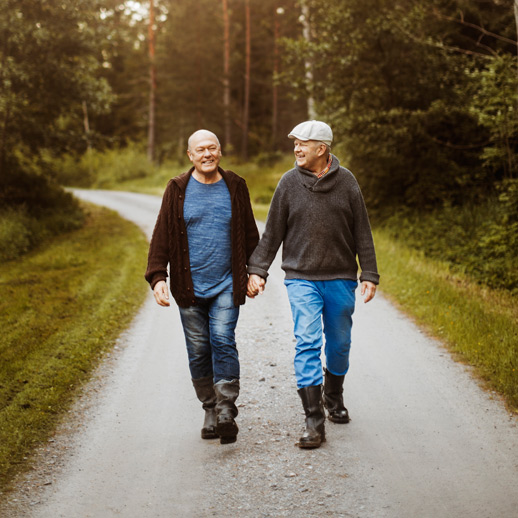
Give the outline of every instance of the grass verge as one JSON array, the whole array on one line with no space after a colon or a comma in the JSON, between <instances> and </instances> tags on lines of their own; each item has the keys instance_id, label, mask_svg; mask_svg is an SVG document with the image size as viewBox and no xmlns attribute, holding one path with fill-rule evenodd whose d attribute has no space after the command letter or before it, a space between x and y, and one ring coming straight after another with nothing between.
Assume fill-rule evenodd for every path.
<instances>
[{"instance_id":1,"label":"grass verge","mask_svg":"<svg viewBox=\"0 0 518 518\"><path fill-rule=\"evenodd\" d=\"M424 253L408 247L403 242L391 238L386 231L378 230L374 234L381 279L381 289L421 326L431 334L441 339L449 348L457 359L473 366L477 375L490 387L504 396L510 410L518 412L518 306L515 298L507 292L482 287L465 276L452 273L447 263L425 257Z\"/></svg>"},{"instance_id":2,"label":"grass verge","mask_svg":"<svg viewBox=\"0 0 518 518\"><path fill-rule=\"evenodd\" d=\"M5 488L12 476L26 465L24 460L36 445L47 439L72 401L77 389L88 377L104 352L111 348L120 332L127 326L144 299L147 288L142 278L148 245L144 235L138 228L108 210L88 205L86 222L83 228L60 236L19 260L2 264L0 276L0 326L2 333L0 340L0 487Z\"/></svg>"}]
</instances>

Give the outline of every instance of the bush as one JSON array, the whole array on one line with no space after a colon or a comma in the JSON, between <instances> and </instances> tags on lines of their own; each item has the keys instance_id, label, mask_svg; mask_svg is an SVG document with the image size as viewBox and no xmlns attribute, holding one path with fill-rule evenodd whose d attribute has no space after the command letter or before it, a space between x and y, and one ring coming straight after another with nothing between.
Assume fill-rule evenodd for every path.
<instances>
[{"instance_id":1,"label":"bush","mask_svg":"<svg viewBox=\"0 0 518 518\"><path fill-rule=\"evenodd\" d=\"M14 259L29 250L31 246L32 236L30 228L31 226L31 221L24 208L7 208L0 213L0 262Z\"/></svg>"},{"instance_id":2,"label":"bush","mask_svg":"<svg viewBox=\"0 0 518 518\"><path fill-rule=\"evenodd\" d=\"M427 256L449 262L454 271L465 273L480 283L492 288L508 290L514 295L518 295L518 271L516 267L516 257L518 257L518 180L510 180L499 185L499 190L482 203L470 202L461 207L447 207L426 213L404 209L385 219L375 214L373 219L393 237L424 252Z\"/></svg>"},{"instance_id":3,"label":"bush","mask_svg":"<svg viewBox=\"0 0 518 518\"><path fill-rule=\"evenodd\" d=\"M79 187L92 187L101 188L112 187L121 182L153 175L155 170L154 166L149 161L141 146L131 142L128 146L121 148L107 149L103 151L91 150L79 157L75 157L71 155L65 155L56 161L54 167L56 180L63 185Z\"/></svg>"},{"instance_id":4,"label":"bush","mask_svg":"<svg viewBox=\"0 0 518 518\"><path fill-rule=\"evenodd\" d=\"M64 232L78 228L83 224L83 213L77 201L71 194L64 191L55 181L44 174L40 157L31 157L27 154L13 153L6 162L6 167L0 178L0 205L2 209L0 213L0 261L11 260L27 252L46 239Z\"/></svg>"}]
</instances>

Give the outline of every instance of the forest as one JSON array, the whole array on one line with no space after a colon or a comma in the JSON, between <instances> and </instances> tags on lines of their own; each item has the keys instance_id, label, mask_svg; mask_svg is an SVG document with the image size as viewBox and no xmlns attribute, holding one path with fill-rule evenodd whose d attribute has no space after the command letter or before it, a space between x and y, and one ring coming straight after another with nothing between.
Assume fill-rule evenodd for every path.
<instances>
[{"instance_id":1,"label":"forest","mask_svg":"<svg viewBox=\"0 0 518 518\"><path fill-rule=\"evenodd\" d=\"M333 151L358 178L374 225L385 228L395 237L451 264L486 285L518 294L518 79L517 44L518 0L152 0L144 2L105 0L3 0L0 18L0 261L12 260L51 235L80 227L84 218L79 207L62 186L98 186L99 164L111 159L112 174L119 180L154 175L159 167L184 164L187 137L202 126L219 134L225 155L238 163L251 162L270 167L292 151L287 132L304 119L322 119L332 126L335 136Z\"/></svg>"}]
</instances>

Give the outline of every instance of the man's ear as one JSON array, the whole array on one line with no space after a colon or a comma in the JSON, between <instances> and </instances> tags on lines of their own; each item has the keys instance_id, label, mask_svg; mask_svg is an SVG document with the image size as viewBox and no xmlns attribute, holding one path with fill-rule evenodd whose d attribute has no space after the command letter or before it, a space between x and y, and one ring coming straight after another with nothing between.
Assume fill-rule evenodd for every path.
<instances>
[{"instance_id":1,"label":"man's ear","mask_svg":"<svg viewBox=\"0 0 518 518\"><path fill-rule=\"evenodd\" d=\"M320 157L324 155L325 155L327 148L328 147L324 144L320 144L319 146L319 150L317 151L317 155Z\"/></svg>"},{"instance_id":2,"label":"man's ear","mask_svg":"<svg viewBox=\"0 0 518 518\"><path fill-rule=\"evenodd\" d=\"M193 157L189 150L187 150L187 154L190 161L193 162Z\"/></svg>"}]
</instances>

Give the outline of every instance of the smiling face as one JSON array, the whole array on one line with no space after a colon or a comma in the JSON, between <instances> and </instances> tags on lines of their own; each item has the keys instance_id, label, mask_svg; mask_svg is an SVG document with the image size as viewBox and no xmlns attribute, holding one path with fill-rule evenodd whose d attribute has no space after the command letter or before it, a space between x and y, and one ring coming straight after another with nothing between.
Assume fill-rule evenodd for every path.
<instances>
[{"instance_id":1,"label":"smiling face","mask_svg":"<svg viewBox=\"0 0 518 518\"><path fill-rule=\"evenodd\" d=\"M297 165L304 169L314 172L322 170L326 162L326 147L324 143L318 141L310 140L305 141L298 139L294 139L294 152Z\"/></svg>"},{"instance_id":2,"label":"smiling face","mask_svg":"<svg viewBox=\"0 0 518 518\"><path fill-rule=\"evenodd\" d=\"M221 147L218 139L213 133L205 130L200 130L190 136L187 153L194 166L196 173L203 176L209 177L218 173L218 168L221 157Z\"/></svg>"}]
</instances>

